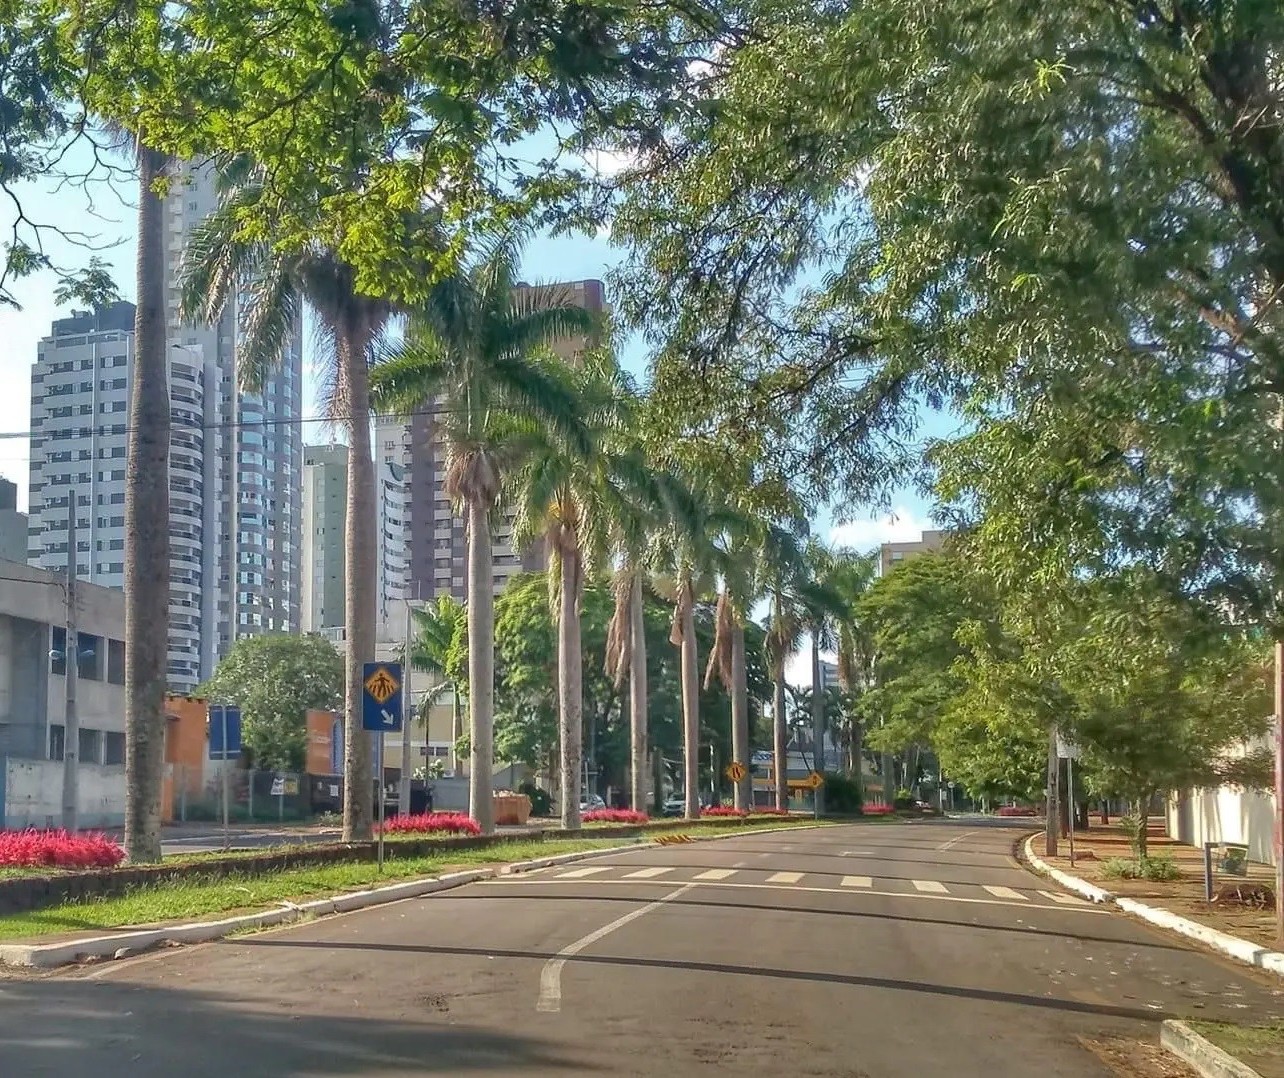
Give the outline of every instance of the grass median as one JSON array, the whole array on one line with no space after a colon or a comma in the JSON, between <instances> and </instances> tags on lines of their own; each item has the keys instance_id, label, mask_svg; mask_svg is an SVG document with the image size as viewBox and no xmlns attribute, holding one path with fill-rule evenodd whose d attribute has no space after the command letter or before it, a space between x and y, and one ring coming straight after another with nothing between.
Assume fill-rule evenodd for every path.
<instances>
[{"instance_id":1,"label":"grass median","mask_svg":"<svg viewBox=\"0 0 1284 1078\"><path fill-rule=\"evenodd\" d=\"M285 901L300 901L469 868L640 843L660 835L654 833L633 839L619 836L594 838L589 832L582 838L517 839L478 849L445 851L427 856L398 856L394 842L381 874L373 862L355 861L294 867L263 874L232 874L213 878L200 876L166 880L114 897L67 903L0 917L0 941L28 940L35 937L107 931L151 925L162 922L206 919L271 908ZM709 821L663 832L693 837L734 836L741 828ZM798 824L781 819L756 821L743 829L787 829Z\"/></svg>"},{"instance_id":2,"label":"grass median","mask_svg":"<svg viewBox=\"0 0 1284 1078\"><path fill-rule=\"evenodd\" d=\"M1242 1026L1220 1022L1187 1020L1187 1024L1198 1033L1229 1054L1252 1068L1262 1078L1284 1078L1284 1024L1277 1023L1266 1026Z\"/></svg>"}]
</instances>

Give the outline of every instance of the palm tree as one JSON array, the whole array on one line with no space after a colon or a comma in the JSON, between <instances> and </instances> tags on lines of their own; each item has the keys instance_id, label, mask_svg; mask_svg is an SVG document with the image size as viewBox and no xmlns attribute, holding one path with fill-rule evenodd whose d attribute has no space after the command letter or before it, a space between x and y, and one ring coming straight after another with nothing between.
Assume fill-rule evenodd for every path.
<instances>
[{"instance_id":1,"label":"palm tree","mask_svg":"<svg viewBox=\"0 0 1284 1078\"><path fill-rule=\"evenodd\" d=\"M528 440L524 463L508 476L505 501L515 509L513 536L518 543L543 540L549 555L550 602L558 624L558 667L562 826L571 830L580 828L580 794L583 690L580 609L586 572L607 551L609 526L648 483L635 455L613 452L628 419L633 393L609 350L601 349L586 354L575 369L565 368L562 375L579 400L592 440L592 452L587 456L551 431L526 422Z\"/></svg>"},{"instance_id":2,"label":"palm tree","mask_svg":"<svg viewBox=\"0 0 1284 1078\"><path fill-rule=\"evenodd\" d=\"M370 740L362 731L362 664L374 657L376 612L375 515L375 476L371 452L369 363L374 346L394 311L389 300L365 294L357 287L355 271L330 248L318 242L285 252L266 243L245 241L240 230L240 214L263 198L262 175L245 161L235 161L223 172L221 205L194 232L183 259L181 308L184 319L216 323L234 295L238 306L237 371L240 390L260 393L299 324L303 302L313 308L329 356L327 412L347 432L348 474L345 525L345 619L346 649L344 767L344 841L369 840L372 832L372 757Z\"/></svg>"},{"instance_id":3,"label":"palm tree","mask_svg":"<svg viewBox=\"0 0 1284 1078\"><path fill-rule=\"evenodd\" d=\"M847 767L859 783L862 775L863 743L863 728L855 700L869 685L873 672L874 656L872 635L859 617L859 600L868 590L876 576L876 558L872 555L863 555L845 549L834 551L827 582L844 609L844 615L836 620L833 632L838 679L844 695L847 724Z\"/></svg>"},{"instance_id":4,"label":"palm tree","mask_svg":"<svg viewBox=\"0 0 1284 1078\"><path fill-rule=\"evenodd\" d=\"M424 697L422 717L426 725L430 708L449 690L452 696L451 770L458 771L458 764L456 744L462 735L460 687L451 672L451 650L460 627L466 620L466 612L462 603L449 594L443 594L425 608L412 610L414 633L410 650L410 662L414 670L428 674L433 681Z\"/></svg>"},{"instance_id":5,"label":"palm tree","mask_svg":"<svg viewBox=\"0 0 1284 1078\"><path fill-rule=\"evenodd\" d=\"M163 197L155 189L173 162L140 139L134 143L139 176L136 324L126 468L125 510L126 692L126 784L125 849L131 862L155 862L161 859L161 807L165 732L164 695L168 672L169 576L169 483L170 409L166 339Z\"/></svg>"},{"instance_id":6,"label":"palm tree","mask_svg":"<svg viewBox=\"0 0 1284 1078\"><path fill-rule=\"evenodd\" d=\"M466 513L468 536L467 600L470 726L470 812L487 834L494 830L492 797L494 670L493 577L490 518L499 498L503 473L520 457L522 445L510 417L520 414L546 425L587 454L591 451L573 392L530 357L554 341L593 332L595 320L562 286L519 287L517 276L524 233L513 232L490 243L463 269L436 282L425 303L411 313L405 338L371 373L378 409L406 414L426 406L433 406L447 442L446 494Z\"/></svg>"}]
</instances>

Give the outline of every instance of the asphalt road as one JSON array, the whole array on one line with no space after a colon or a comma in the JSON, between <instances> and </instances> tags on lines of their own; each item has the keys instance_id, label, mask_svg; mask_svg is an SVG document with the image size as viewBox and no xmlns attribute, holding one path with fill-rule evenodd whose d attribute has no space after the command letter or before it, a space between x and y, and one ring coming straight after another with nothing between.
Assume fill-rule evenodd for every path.
<instances>
[{"instance_id":1,"label":"asphalt road","mask_svg":"<svg viewBox=\"0 0 1284 1078\"><path fill-rule=\"evenodd\" d=\"M1162 1016L1262 1018L1284 1016L1284 996L1267 981L1112 912L1073 899L1024 871L1009 856L1015 830L958 822L843 826L637 850L269 933L41 979L0 981L0 1073L28 1076L127 1074L134 1078L306 1078L440 1074L685 1076L775 1074L883 1078L935 1074L997 1078L1103 1078L1111 1073L1082 1042L1116 1034L1154 1041Z\"/></svg>"}]
</instances>

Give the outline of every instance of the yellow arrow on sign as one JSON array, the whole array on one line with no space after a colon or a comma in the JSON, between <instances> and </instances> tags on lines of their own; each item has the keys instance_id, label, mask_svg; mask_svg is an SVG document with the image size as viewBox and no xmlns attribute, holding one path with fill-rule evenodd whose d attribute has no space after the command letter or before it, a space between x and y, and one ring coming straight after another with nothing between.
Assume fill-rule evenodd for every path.
<instances>
[{"instance_id":1,"label":"yellow arrow on sign","mask_svg":"<svg viewBox=\"0 0 1284 1078\"><path fill-rule=\"evenodd\" d=\"M727 766L724 773L729 780L734 783L738 783L744 778L747 773L745 766L741 762L734 761Z\"/></svg>"}]
</instances>

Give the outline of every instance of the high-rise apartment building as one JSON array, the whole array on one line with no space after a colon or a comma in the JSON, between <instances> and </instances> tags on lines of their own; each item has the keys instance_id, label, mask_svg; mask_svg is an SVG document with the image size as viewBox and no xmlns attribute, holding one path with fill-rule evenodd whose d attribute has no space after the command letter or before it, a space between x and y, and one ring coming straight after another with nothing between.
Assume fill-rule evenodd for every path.
<instances>
[{"instance_id":1,"label":"high-rise apartment building","mask_svg":"<svg viewBox=\"0 0 1284 1078\"><path fill-rule=\"evenodd\" d=\"M169 688L185 692L209 676L236 638L263 631L296 629L300 623L302 325L287 342L281 364L258 395L237 391L235 349L237 315L234 302L216 327L179 324L179 270L183 247L196 225L218 204L210 170L185 170L172 184L164 212L171 437L170 484L171 582ZM110 587L123 587L126 426L133 361L133 304L115 303L93 313L77 312L53 323L50 336L41 341L32 374L29 562L53 569L66 567L68 498L75 490L79 577Z\"/></svg>"},{"instance_id":2,"label":"high-rise apartment building","mask_svg":"<svg viewBox=\"0 0 1284 1078\"><path fill-rule=\"evenodd\" d=\"M344 624L345 553L345 524L347 489L347 447L342 445L304 447L302 506L302 603L301 626L304 631L317 632Z\"/></svg>"},{"instance_id":3,"label":"high-rise apartment building","mask_svg":"<svg viewBox=\"0 0 1284 1078\"><path fill-rule=\"evenodd\" d=\"M439 420L440 407L429 406L393 431L380 436L380 447L400 440L409 450L403 458L407 470L409 531L408 589L410 599L421 602L447 592L462 600L466 597L466 533L463 518L455 513L445 492L447 449ZM512 542L512 513L503 513L492 534L494 590L498 593L513 575L542 568L545 563L542 543L522 552L514 549ZM604 313L608 310L603 286L599 280L587 280L541 287L568 289L574 302L593 312ZM588 344L582 337L555 342L552 349L570 361Z\"/></svg>"}]
</instances>

